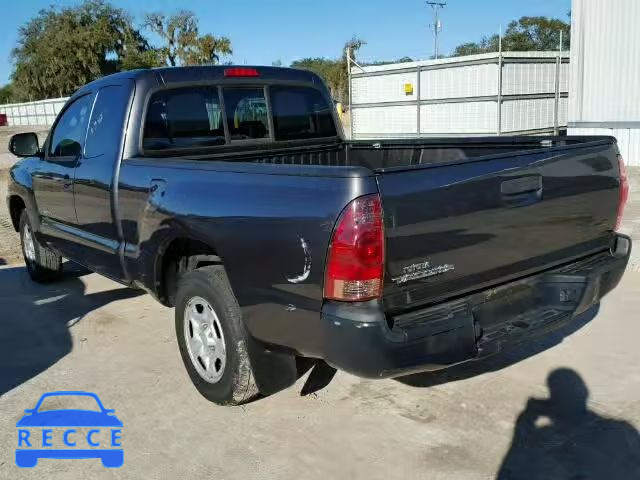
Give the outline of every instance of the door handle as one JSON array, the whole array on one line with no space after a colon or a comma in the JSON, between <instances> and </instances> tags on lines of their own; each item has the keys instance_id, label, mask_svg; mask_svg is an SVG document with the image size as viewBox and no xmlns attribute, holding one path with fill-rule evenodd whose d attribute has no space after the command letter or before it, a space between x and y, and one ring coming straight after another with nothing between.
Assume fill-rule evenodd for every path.
<instances>
[{"instance_id":1,"label":"door handle","mask_svg":"<svg viewBox=\"0 0 640 480\"><path fill-rule=\"evenodd\" d=\"M63 188L64 190L68 190L71 188L72 184L70 178L71 177L67 174L63 176Z\"/></svg>"}]
</instances>

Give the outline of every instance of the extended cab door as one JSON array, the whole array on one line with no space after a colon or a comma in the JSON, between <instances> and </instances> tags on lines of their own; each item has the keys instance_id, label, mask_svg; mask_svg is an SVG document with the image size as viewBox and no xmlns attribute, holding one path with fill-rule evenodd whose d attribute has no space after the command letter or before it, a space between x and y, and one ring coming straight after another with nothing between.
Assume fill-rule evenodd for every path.
<instances>
[{"instance_id":1,"label":"extended cab door","mask_svg":"<svg viewBox=\"0 0 640 480\"><path fill-rule=\"evenodd\" d=\"M70 257L74 257L74 242L68 232L77 222L73 194L73 182L74 170L81 155L94 94L87 94L74 100L62 111L53 127L45 146L45 156L33 173L32 183L34 194L41 219L40 234L64 255Z\"/></svg>"},{"instance_id":2,"label":"extended cab door","mask_svg":"<svg viewBox=\"0 0 640 480\"><path fill-rule=\"evenodd\" d=\"M121 149L130 99L133 92L133 81L125 79L121 83L103 87L98 91L91 113L83 155L79 160L75 169L74 186L75 209L77 217L79 244L75 260L95 271L118 280L124 280L124 274L120 257L121 238L113 205L114 181L121 156Z\"/></svg>"}]
</instances>

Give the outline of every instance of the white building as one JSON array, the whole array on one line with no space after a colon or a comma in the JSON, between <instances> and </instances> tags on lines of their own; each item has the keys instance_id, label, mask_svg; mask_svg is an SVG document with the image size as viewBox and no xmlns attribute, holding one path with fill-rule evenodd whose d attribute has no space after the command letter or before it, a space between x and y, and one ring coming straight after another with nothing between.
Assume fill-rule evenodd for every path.
<instances>
[{"instance_id":1,"label":"white building","mask_svg":"<svg viewBox=\"0 0 640 480\"><path fill-rule=\"evenodd\" d=\"M627 165L640 166L640 0L572 0L572 24L568 122L569 134L586 135L614 135L618 140L619 147Z\"/></svg>"}]
</instances>

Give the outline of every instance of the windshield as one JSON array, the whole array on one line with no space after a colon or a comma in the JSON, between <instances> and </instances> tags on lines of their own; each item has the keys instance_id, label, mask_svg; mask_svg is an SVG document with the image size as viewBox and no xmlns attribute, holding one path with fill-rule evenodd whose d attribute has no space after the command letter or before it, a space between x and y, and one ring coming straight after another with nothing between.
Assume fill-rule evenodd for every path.
<instances>
[{"instance_id":1,"label":"windshield","mask_svg":"<svg viewBox=\"0 0 640 480\"><path fill-rule=\"evenodd\" d=\"M94 397L85 395L53 395L44 398L37 409L38 412L41 412L55 410L67 410L71 409L78 410L94 411L99 412L102 410Z\"/></svg>"}]
</instances>

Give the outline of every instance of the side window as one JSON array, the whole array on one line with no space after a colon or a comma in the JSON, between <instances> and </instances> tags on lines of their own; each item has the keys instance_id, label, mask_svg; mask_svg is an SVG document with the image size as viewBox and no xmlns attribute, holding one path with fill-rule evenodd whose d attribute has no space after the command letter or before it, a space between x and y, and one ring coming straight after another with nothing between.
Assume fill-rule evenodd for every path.
<instances>
[{"instance_id":1,"label":"side window","mask_svg":"<svg viewBox=\"0 0 640 480\"><path fill-rule=\"evenodd\" d=\"M72 103L63 113L56 125L51 137L49 152L50 156L55 157L77 156L81 155L83 142L85 135L92 103L94 96L90 94L79 98Z\"/></svg>"},{"instance_id":2,"label":"side window","mask_svg":"<svg viewBox=\"0 0 640 480\"><path fill-rule=\"evenodd\" d=\"M327 137L336 136L336 132L330 104L321 92L315 89L306 87L287 87L274 87L270 88L274 122L275 136L276 140L288 140Z\"/></svg>"},{"instance_id":3,"label":"side window","mask_svg":"<svg viewBox=\"0 0 640 480\"><path fill-rule=\"evenodd\" d=\"M203 147L225 144L225 138L218 92L216 87L190 87L186 88L156 92L150 99L147 111L144 130L143 147L150 150L156 150L176 148Z\"/></svg>"},{"instance_id":4,"label":"side window","mask_svg":"<svg viewBox=\"0 0 640 480\"><path fill-rule=\"evenodd\" d=\"M260 88L223 88L224 96L225 109L227 117L227 122L231 140L261 139L270 137L268 117L268 111L264 94L264 89Z\"/></svg>"},{"instance_id":5,"label":"side window","mask_svg":"<svg viewBox=\"0 0 640 480\"><path fill-rule=\"evenodd\" d=\"M127 110L129 94L128 85L106 86L100 89L93 107L87 132L84 155L87 159L103 155L112 156L118 153L122 137L124 121Z\"/></svg>"}]
</instances>

